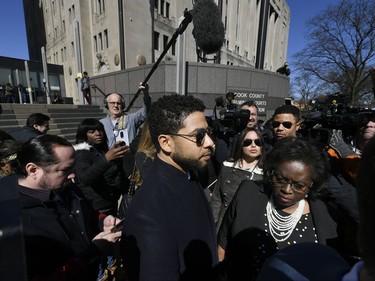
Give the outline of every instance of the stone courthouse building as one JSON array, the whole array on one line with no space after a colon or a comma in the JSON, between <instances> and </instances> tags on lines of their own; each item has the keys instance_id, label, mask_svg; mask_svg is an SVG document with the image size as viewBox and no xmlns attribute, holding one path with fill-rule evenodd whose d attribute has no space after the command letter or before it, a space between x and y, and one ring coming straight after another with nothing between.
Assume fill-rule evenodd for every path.
<instances>
[{"instance_id":1,"label":"stone courthouse building","mask_svg":"<svg viewBox=\"0 0 375 281\"><path fill-rule=\"evenodd\" d=\"M177 28L185 9L191 10L195 1L186 0L24 0L25 15L29 47L30 59L38 59L40 55L40 48L45 45L47 62L64 66L66 95L73 97L75 104L80 102L77 79L82 71L87 71L92 79L129 70L145 65L151 65L157 60ZM225 29L225 37L222 48L218 53L207 56L207 64L218 64L230 67L238 67L274 73L286 60L290 19L290 11L286 0L214 0L218 6ZM192 34L193 23L184 31L187 63L204 64L197 59L195 39ZM178 44L173 44L164 58L165 63L177 62ZM217 94L225 94L227 87Z\"/></svg>"}]
</instances>

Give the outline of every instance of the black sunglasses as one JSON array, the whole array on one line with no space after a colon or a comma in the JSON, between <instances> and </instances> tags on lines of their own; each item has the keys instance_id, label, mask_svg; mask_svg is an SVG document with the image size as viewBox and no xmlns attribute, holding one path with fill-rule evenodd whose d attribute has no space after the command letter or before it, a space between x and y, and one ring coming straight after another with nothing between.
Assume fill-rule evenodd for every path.
<instances>
[{"instance_id":1,"label":"black sunglasses","mask_svg":"<svg viewBox=\"0 0 375 281\"><path fill-rule=\"evenodd\" d=\"M253 144L253 142L254 142L256 146L261 147L262 145L262 143L260 139L245 139L243 142L242 146L245 147L247 147Z\"/></svg>"},{"instance_id":2,"label":"black sunglasses","mask_svg":"<svg viewBox=\"0 0 375 281\"><path fill-rule=\"evenodd\" d=\"M202 146L204 143L205 136L207 135L210 137L212 136L212 132L211 128L207 128L209 129L198 129L196 133L192 134L187 134L169 133L169 135L184 137L195 137L196 139L196 141L195 141L198 146ZM187 139L191 141L193 140Z\"/></svg>"},{"instance_id":3,"label":"black sunglasses","mask_svg":"<svg viewBox=\"0 0 375 281\"><path fill-rule=\"evenodd\" d=\"M282 124L284 128L289 129L294 125L292 122L286 121L285 122L273 121L272 123L272 127L275 128L279 127L280 125L281 124Z\"/></svg>"}]
</instances>

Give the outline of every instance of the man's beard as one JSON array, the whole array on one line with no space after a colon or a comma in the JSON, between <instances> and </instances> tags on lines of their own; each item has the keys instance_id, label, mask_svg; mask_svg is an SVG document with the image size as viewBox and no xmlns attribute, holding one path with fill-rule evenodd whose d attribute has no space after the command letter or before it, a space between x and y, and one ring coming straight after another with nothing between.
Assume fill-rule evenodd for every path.
<instances>
[{"instance_id":1,"label":"man's beard","mask_svg":"<svg viewBox=\"0 0 375 281\"><path fill-rule=\"evenodd\" d=\"M180 153L180 150L176 150L176 151L171 157L173 161L177 164L185 171L196 170L196 171L203 168L207 166L208 162L204 161L199 161L199 159L194 159L188 158Z\"/></svg>"}]
</instances>

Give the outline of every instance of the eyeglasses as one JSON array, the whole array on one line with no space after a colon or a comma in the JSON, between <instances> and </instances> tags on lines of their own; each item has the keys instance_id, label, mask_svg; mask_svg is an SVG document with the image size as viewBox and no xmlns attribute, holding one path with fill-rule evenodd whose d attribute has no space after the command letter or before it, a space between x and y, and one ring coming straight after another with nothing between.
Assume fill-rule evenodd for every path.
<instances>
[{"instance_id":1,"label":"eyeglasses","mask_svg":"<svg viewBox=\"0 0 375 281\"><path fill-rule=\"evenodd\" d=\"M272 123L272 127L275 128L279 127L280 125L281 124L282 124L284 128L289 129L294 125L296 125L291 122L287 121L284 122L274 121Z\"/></svg>"},{"instance_id":2,"label":"eyeglasses","mask_svg":"<svg viewBox=\"0 0 375 281\"><path fill-rule=\"evenodd\" d=\"M305 183L294 182L285 178L280 175L276 173L273 173L272 178L273 185L276 187L282 188L287 186L290 185L293 191L297 193L302 193L304 192L313 185L313 183L312 181L309 185L303 184Z\"/></svg>"},{"instance_id":3,"label":"eyeglasses","mask_svg":"<svg viewBox=\"0 0 375 281\"><path fill-rule=\"evenodd\" d=\"M247 147L253 144L254 142L256 146L261 147L262 145L262 143L260 139L245 139L243 142L242 146L245 147Z\"/></svg>"},{"instance_id":4,"label":"eyeglasses","mask_svg":"<svg viewBox=\"0 0 375 281\"><path fill-rule=\"evenodd\" d=\"M122 103L120 102L109 102L109 104L113 106L114 105L122 105Z\"/></svg>"},{"instance_id":5,"label":"eyeglasses","mask_svg":"<svg viewBox=\"0 0 375 281\"><path fill-rule=\"evenodd\" d=\"M196 133L192 134L187 134L169 133L168 135L184 137L195 137L196 139L195 143L199 146L203 146L205 137L207 134L210 138L212 136L212 132L211 128L207 128L209 129L198 129ZM191 141L193 141L187 138L185 138Z\"/></svg>"}]
</instances>

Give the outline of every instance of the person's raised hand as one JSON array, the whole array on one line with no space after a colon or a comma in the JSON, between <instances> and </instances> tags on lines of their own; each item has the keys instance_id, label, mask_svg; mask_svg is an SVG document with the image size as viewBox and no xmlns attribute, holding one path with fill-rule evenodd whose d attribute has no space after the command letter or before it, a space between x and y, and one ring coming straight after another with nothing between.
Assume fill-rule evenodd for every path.
<instances>
[{"instance_id":1,"label":"person's raised hand","mask_svg":"<svg viewBox=\"0 0 375 281\"><path fill-rule=\"evenodd\" d=\"M117 141L105 154L105 159L106 157L107 161L111 161L122 158L123 157L125 153L129 151L129 146L127 146L124 142L120 141Z\"/></svg>"}]
</instances>

